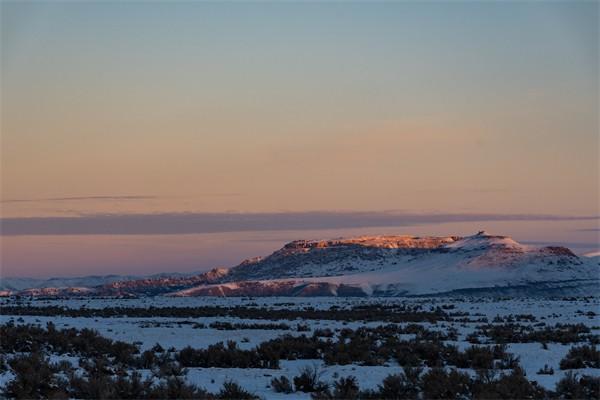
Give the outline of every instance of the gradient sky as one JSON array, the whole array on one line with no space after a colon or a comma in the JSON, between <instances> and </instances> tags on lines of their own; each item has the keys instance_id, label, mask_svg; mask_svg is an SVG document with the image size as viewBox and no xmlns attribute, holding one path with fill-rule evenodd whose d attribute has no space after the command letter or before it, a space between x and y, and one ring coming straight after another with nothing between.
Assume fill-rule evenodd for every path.
<instances>
[{"instance_id":1,"label":"gradient sky","mask_svg":"<svg viewBox=\"0 0 600 400\"><path fill-rule=\"evenodd\" d=\"M276 213L293 217L307 211L342 212L355 219L370 211L382 217L392 213L424 218L390 223L398 233L420 233L445 233L452 227L465 234L483 224L466 216L485 213L502 232L523 240L568 243L591 249L598 243L598 218L522 222L523 216L544 215L546 219L599 215L599 31L599 2L386 2L378 3L24 2L1 2L1 135L2 275L34 276L198 270L267 252L288 239L357 233L356 227L375 232L372 215L353 226L287 226ZM205 216L230 212L242 219L269 212L254 232L183 232L143 231L124 236L110 228L127 222L132 215L170 218L179 213ZM107 213L120 221L103 231L63 232L45 217L63 217L84 225ZM438 218L441 213L462 216L454 222ZM277 222L276 232L265 233L269 224ZM558 232L548 234L549 222Z\"/></svg>"}]
</instances>

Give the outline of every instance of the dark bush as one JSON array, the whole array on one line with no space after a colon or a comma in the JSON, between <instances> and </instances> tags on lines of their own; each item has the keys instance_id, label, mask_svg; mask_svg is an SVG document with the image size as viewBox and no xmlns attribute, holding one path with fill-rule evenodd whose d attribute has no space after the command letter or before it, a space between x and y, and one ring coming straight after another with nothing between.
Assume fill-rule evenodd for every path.
<instances>
[{"instance_id":1,"label":"dark bush","mask_svg":"<svg viewBox=\"0 0 600 400\"><path fill-rule=\"evenodd\" d=\"M420 376L422 369L418 368L404 368L404 372L400 374L393 374L386 377L379 386L379 391L377 395L385 399L417 399L420 389L421 382L420 381Z\"/></svg>"},{"instance_id":2,"label":"dark bush","mask_svg":"<svg viewBox=\"0 0 600 400\"><path fill-rule=\"evenodd\" d=\"M261 343L256 349L261 358L268 360L274 360L285 359L289 360L302 359L316 359L320 358L320 350L324 350L326 342L317 339L307 337L303 335L299 336L283 335L284 336ZM277 369L278 365L273 367Z\"/></svg>"},{"instance_id":3,"label":"dark bush","mask_svg":"<svg viewBox=\"0 0 600 400\"><path fill-rule=\"evenodd\" d=\"M334 336L334 332L331 329L327 328L325 329L315 329L313 333L313 337L324 337L331 338Z\"/></svg>"},{"instance_id":4,"label":"dark bush","mask_svg":"<svg viewBox=\"0 0 600 400\"><path fill-rule=\"evenodd\" d=\"M212 399L215 397L203 389L200 389L194 385L187 384L182 378L173 376L167 379L166 382L162 382L151 389L147 394L145 398L150 399L192 399L207 400Z\"/></svg>"},{"instance_id":5,"label":"dark bush","mask_svg":"<svg viewBox=\"0 0 600 400\"><path fill-rule=\"evenodd\" d=\"M249 400L258 399L258 396L251 393L242 388L240 385L235 382L231 381L227 381L223 383L223 387L217 395L217 399L234 400Z\"/></svg>"},{"instance_id":6,"label":"dark bush","mask_svg":"<svg viewBox=\"0 0 600 400\"><path fill-rule=\"evenodd\" d=\"M8 369L8 364L6 363L6 359L4 354L0 354L0 374L6 372Z\"/></svg>"},{"instance_id":7,"label":"dark bush","mask_svg":"<svg viewBox=\"0 0 600 400\"><path fill-rule=\"evenodd\" d=\"M290 326L284 323L237 323L223 322L215 321L209 325L210 328L220 330L240 330L249 329L272 330L291 330Z\"/></svg>"},{"instance_id":8,"label":"dark bush","mask_svg":"<svg viewBox=\"0 0 600 400\"><path fill-rule=\"evenodd\" d=\"M455 370L448 372L440 368L433 368L422 376L422 392L425 399L451 399L466 398L470 396L470 377L465 373L459 372Z\"/></svg>"},{"instance_id":9,"label":"dark bush","mask_svg":"<svg viewBox=\"0 0 600 400\"><path fill-rule=\"evenodd\" d=\"M134 360L134 355L139 353L138 348L134 345L105 338L99 335L97 331L85 328L80 330L72 329L57 330L53 324L49 323L46 329L32 325L15 325L11 322L0 326L0 353L6 354L11 353L30 352L46 350L59 354L76 354L88 359L101 355L113 357L116 363L132 364Z\"/></svg>"},{"instance_id":10,"label":"dark bush","mask_svg":"<svg viewBox=\"0 0 600 400\"><path fill-rule=\"evenodd\" d=\"M472 392L473 398L480 399L542 399L547 397L546 391L535 383L530 382L525 376L524 372L521 368L517 367L509 374L501 375L499 379L492 381L479 379L472 384Z\"/></svg>"},{"instance_id":11,"label":"dark bush","mask_svg":"<svg viewBox=\"0 0 600 400\"><path fill-rule=\"evenodd\" d=\"M349 377L341 378L333 384L333 392L326 386L322 386L316 391L311 394L311 398L314 400L330 400L334 399L338 400L355 400L359 398L364 398L364 396L360 396L360 390L356 378L350 375Z\"/></svg>"},{"instance_id":12,"label":"dark bush","mask_svg":"<svg viewBox=\"0 0 600 400\"><path fill-rule=\"evenodd\" d=\"M359 386L356 377L352 376L343 377L334 383L333 397L337 399L347 399L352 400L358 398L359 390Z\"/></svg>"},{"instance_id":13,"label":"dark bush","mask_svg":"<svg viewBox=\"0 0 600 400\"><path fill-rule=\"evenodd\" d=\"M291 383L289 379L285 376L282 375L282 376L278 378L276 377L271 380L271 386L275 392L280 393L284 393L288 394L293 392L293 388Z\"/></svg>"},{"instance_id":14,"label":"dark bush","mask_svg":"<svg viewBox=\"0 0 600 400\"><path fill-rule=\"evenodd\" d=\"M238 348L236 343L231 341L227 343L227 347L221 342L209 346L205 349L194 349L189 346L183 349L176 355L176 359L185 367L201 367L208 368L212 367L231 368L278 368L278 358L269 358L263 357L255 350L242 350Z\"/></svg>"},{"instance_id":15,"label":"dark bush","mask_svg":"<svg viewBox=\"0 0 600 400\"><path fill-rule=\"evenodd\" d=\"M156 364L157 360L157 358L155 352L150 350L145 350L140 356L140 367L144 369L150 369Z\"/></svg>"},{"instance_id":16,"label":"dark bush","mask_svg":"<svg viewBox=\"0 0 600 400\"><path fill-rule=\"evenodd\" d=\"M308 393L312 392L323 391L327 389L327 385L320 381L321 373L317 366L306 366L300 370L300 375L293 378L295 390Z\"/></svg>"},{"instance_id":17,"label":"dark bush","mask_svg":"<svg viewBox=\"0 0 600 400\"><path fill-rule=\"evenodd\" d=\"M542 375L553 375L554 373L554 369L545 364L544 367L539 370L538 370L537 374Z\"/></svg>"},{"instance_id":18,"label":"dark bush","mask_svg":"<svg viewBox=\"0 0 600 400\"><path fill-rule=\"evenodd\" d=\"M332 307L328 309L317 309L309 307L302 309L293 309L285 308L279 309L237 306L233 307L208 306L196 307L112 307L96 308L65 308L58 306L37 307L16 305L12 306L4 306L0 308L0 315L58 316L77 317L111 317L122 316L146 318L151 317L186 318L221 317L235 317L245 319L283 320L311 319L317 320L356 321L385 321L397 323L412 322L433 322L448 320L448 314L439 307L428 311L421 310L420 306L402 305L362 305L347 309ZM306 329L302 325L299 330Z\"/></svg>"},{"instance_id":19,"label":"dark bush","mask_svg":"<svg viewBox=\"0 0 600 400\"><path fill-rule=\"evenodd\" d=\"M34 352L29 354L15 357L8 362L15 376L4 388L4 393L8 398L25 399L52 398L67 398L68 396L64 388L67 385L62 381L57 379L52 368L47 359L37 352Z\"/></svg>"},{"instance_id":20,"label":"dark bush","mask_svg":"<svg viewBox=\"0 0 600 400\"><path fill-rule=\"evenodd\" d=\"M158 343L157 343L152 347L151 351L155 353L162 353L164 352L164 348Z\"/></svg>"},{"instance_id":21,"label":"dark bush","mask_svg":"<svg viewBox=\"0 0 600 400\"><path fill-rule=\"evenodd\" d=\"M499 325L495 324L482 325L478 327L477 334L487 337L496 343L529 343L538 342L542 343L555 342L564 344L584 341L588 340L592 342L597 341L597 335L591 335L590 328L583 324L561 324L559 323L552 327L544 327L540 330L536 330L530 325L523 325L511 322L506 324Z\"/></svg>"},{"instance_id":22,"label":"dark bush","mask_svg":"<svg viewBox=\"0 0 600 400\"><path fill-rule=\"evenodd\" d=\"M594 368L600 368L600 351L597 350L595 346L582 345L578 347L576 346L572 347L564 358L560 362L560 369L564 370L567 369Z\"/></svg>"},{"instance_id":23,"label":"dark bush","mask_svg":"<svg viewBox=\"0 0 600 400\"><path fill-rule=\"evenodd\" d=\"M133 371L128 379L127 374L119 374L114 384L117 399L138 399L143 398L150 389L152 384L151 380L142 381L141 376L137 371Z\"/></svg>"},{"instance_id":24,"label":"dark bush","mask_svg":"<svg viewBox=\"0 0 600 400\"><path fill-rule=\"evenodd\" d=\"M556 393L559 398L566 399L596 399L600 398L600 377L584 375L579 379L577 374L576 374L569 370L562 379L556 384Z\"/></svg>"},{"instance_id":25,"label":"dark bush","mask_svg":"<svg viewBox=\"0 0 600 400\"><path fill-rule=\"evenodd\" d=\"M469 367L476 369L489 369L493 368L494 364L494 352L490 349L486 347L471 346L464 351L465 356L468 362Z\"/></svg>"},{"instance_id":26,"label":"dark bush","mask_svg":"<svg viewBox=\"0 0 600 400\"><path fill-rule=\"evenodd\" d=\"M114 384L114 379L112 378L113 372L108 366L108 361L104 359L99 359L95 360L91 360L79 364L85 369L85 376L78 376L74 374L70 377L70 397L81 399L112 399L117 397L116 388Z\"/></svg>"}]
</instances>

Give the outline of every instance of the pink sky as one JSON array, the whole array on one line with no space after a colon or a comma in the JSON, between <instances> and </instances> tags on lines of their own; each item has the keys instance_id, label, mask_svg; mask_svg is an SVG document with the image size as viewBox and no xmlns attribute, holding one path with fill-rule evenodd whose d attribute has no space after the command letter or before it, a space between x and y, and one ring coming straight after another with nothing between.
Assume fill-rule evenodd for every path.
<instances>
[{"instance_id":1,"label":"pink sky","mask_svg":"<svg viewBox=\"0 0 600 400\"><path fill-rule=\"evenodd\" d=\"M598 53L598 2L428 3L226 3L2 2L1 109L1 214L5 227L29 223L21 218L36 218L51 217L87 218L107 214L122 216L221 213L356 212L426 214L546 215L560 217L599 216ZM106 229L105 235L35 236L35 230L19 237L2 231L1 274L33 276L205 268L268 252L294 236L323 237L353 233L347 229L324 227L262 238L265 232L125 237ZM556 223L496 222L500 232L528 240L597 244L597 219ZM478 222L456 232L434 224L411 226L394 222L394 233L467 233L480 229ZM57 231L49 220L48 231ZM546 232L549 225L559 232Z\"/></svg>"}]
</instances>

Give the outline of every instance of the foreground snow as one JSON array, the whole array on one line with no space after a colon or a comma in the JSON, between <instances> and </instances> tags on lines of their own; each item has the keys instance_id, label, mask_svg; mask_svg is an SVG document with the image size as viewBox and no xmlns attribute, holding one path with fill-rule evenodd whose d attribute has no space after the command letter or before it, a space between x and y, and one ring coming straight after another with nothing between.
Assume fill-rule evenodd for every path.
<instances>
[{"instance_id":1,"label":"foreground snow","mask_svg":"<svg viewBox=\"0 0 600 400\"><path fill-rule=\"evenodd\" d=\"M239 298L166 298L126 299L87 299L33 300L21 301L20 304L34 307L57 306L70 308L139 307L157 307L242 306L279 309L303 309L307 308L328 309L333 306L344 308L373 304L385 305L398 304L420 306L424 309L443 307L462 317L436 323L420 323L428 329L444 331L454 327L458 332L458 340L451 342L463 349L471 346L466 337L480 324L479 319L523 315L532 315L536 321L551 326L557 323L584 324L592 329L593 334L600 334L600 302L599 298L555 299L517 298L507 300L463 297L451 298L438 297L430 298L277 298L279 297L255 299ZM299 335L304 334L311 335L315 329L329 328L333 330L344 328L373 327L389 323L382 321L364 322L360 321L304 320L260 320L225 317L195 318L141 318L125 317L103 318L81 318L2 315L0 323L11 321L17 324L33 323L44 326L51 321L59 328L91 328L110 338L140 345L143 351L158 343L165 348L173 347L179 349L188 346L203 348L215 343L233 340L243 349L250 349L262 342L286 334ZM226 380L234 380L247 389L266 398L309 398L307 394L297 393L287 395L274 393L269 386L272 377L284 375L292 379L304 365L317 365L321 370L323 380L332 381L337 377L356 375L362 388L375 388L388 374L400 372L400 366L392 362L380 366L340 365L325 366L321 360L299 360L295 361L282 361L280 369L189 368L186 380L216 392ZM545 350L541 343L510 343L507 348L508 352L518 356L528 378L551 390L567 371L560 370L559 363L573 344L548 343ZM220 330L207 327L214 322L249 323L280 322L289 325L290 329L256 329ZM541 375L537 372L546 365L554 369L554 375ZM600 376L600 369L574 370L593 376ZM12 378L10 372L0 375L0 383L5 383ZM4 299L0 305L15 305L14 301ZM307 331L298 331L297 327L299 323L307 327ZM520 321L525 325L535 322ZM195 324L204 324L199 329ZM473 370L465 370L474 375ZM76 360L69 360L76 365Z\"/></svg>"}]
</instances>

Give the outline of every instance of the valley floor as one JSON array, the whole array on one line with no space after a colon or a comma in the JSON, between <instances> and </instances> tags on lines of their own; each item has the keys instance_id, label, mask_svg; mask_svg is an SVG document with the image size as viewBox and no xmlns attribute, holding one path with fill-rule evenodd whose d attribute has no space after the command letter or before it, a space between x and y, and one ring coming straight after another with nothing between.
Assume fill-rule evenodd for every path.
<instances>
[{"instance_id":1,"label":"valley floor","mask_svg":"<svg viewBox=\"0 0 600 400\"><path fill-rule=\"evenodd\" d=\"M430 337L430 332L438 332L442 335L435 341L465 352L472 347L490 347L496 344L505 344L505 352L516 357L528 380L550 391L556 390L557 384L569 372L600 378L600 360L584 360L583 368L569 368L563 361L573 347L589 345L595 350L600 334L600 298L535 299L531 298L508 299L456 298L220 298L209 297L180 298L156 297L135 299L3 299L0 303L0 325L35 325L45 328L49 322L59 330L69 328L96 330L103 337L136 345L141 353L158 345L173 352L186 348L203 349L220 342L235 341L238 349L250 351L284 335L314 337L325 343L326 339L338 340L345 330L373 329L392 325L397 330L392 335L399 341L428 340L413 327L419 324ZM262 368L186 367L184 380L216 394L226 381L234 381L246 390L263 398L311 398L310 392L276 393L271 383L274 377L286 376L291 381L308 366L320 371L319 380L331 384L341 377L354 376L361 390L371 389L376 391L388 375L402 373L402 359L395 355L378 362L355 359L328 358L282 357L277 368ZM83 374L80 364L81 355L74 352L60 354L47 348L45 352L51 362L66 360ZM474 379L477 375L475 363L466 367L442 361L444 368L465 372ZM176 315L164 316L162 312L140 317L141 310L154 310L172 308ZM0 385L5 386L15 377L9 366L0 376ZM257 310L249 318L230 313L230 309ZM499 367L497 359L492 369L497 377L510 372L511 368ZM136 368L145 377L160 379L150 368ZM341 317L340 310L361 310L360 314ZM187 311L200 308L207 310L204 316L195 316ZM420 314L434 313L439 317L418 321ZM119 310L114 316L102 316L101 310ZM423 374L433 367L422 360ZM376 310L375 317L364 318L371 309ZM521 334L515 336L505 335L507 329ZM415 311L415 315L406 316L405 310ZM4 353L7 360L18 354ZM399 309L403 311L402 318L395 316ZM60 310L75 310L71 314ZM312 315L317 310L325 313ZM390 339L389 335L378 341ZM219 309L226 310L220 315Z\"/></svg>"}]
</instances>

